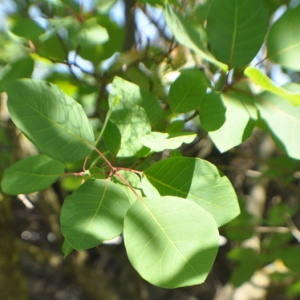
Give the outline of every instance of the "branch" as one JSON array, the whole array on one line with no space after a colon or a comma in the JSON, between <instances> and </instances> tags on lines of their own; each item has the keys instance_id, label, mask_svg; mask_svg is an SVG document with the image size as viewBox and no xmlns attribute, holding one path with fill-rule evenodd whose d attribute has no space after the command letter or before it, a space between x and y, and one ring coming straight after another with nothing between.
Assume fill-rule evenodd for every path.
<instances>
[{"instance_id":1,"label":"branch","mask_svg":"<svg viewBox=\"0 0 300 300\"><path fill-rule=\"evenodd\" d=\"M136 2L135 0L126 0L125 3L125 23L126 33L126 37L123 48L123 51L127 51L132 49L131 48L135 45L135 33L136 27L134 15L134 6Z\"/></svg>"}]
</instances>

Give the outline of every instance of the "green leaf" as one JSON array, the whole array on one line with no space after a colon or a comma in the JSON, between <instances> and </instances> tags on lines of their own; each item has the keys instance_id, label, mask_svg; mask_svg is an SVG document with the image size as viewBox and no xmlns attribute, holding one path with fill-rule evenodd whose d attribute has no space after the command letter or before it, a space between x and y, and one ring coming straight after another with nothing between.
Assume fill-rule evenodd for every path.
<instances>
[{"instance_id":1,"label":"green leaf","mask_svg":"<svg viewBox=\"0 0 300 300\"><path fill-rule=\"evenodd\" d=\"M220 152L224 152L240 144L246 140L250 136L255 125L255 119L252 117L255 116L256 112L253 102L252 96L248 95L245 93L237 91L222 94L223 102L226 108L226 120L222 126L217 130L209 132L210 137Z\"/></svg>"},{"instance_id":2,"label":"green leaf","mask_svg":"<svg viewBox=\"0 0 300 300\"><path fill-rule=\"evenodd\" d=\"M244 66L251 62L261 47L267 32L269 21L268 11L261 0L212 0L207 22L207 29L208 39L211 45L213 52L218 60L229 65L229 68L235 68Z\"/></svg>"},{"instance_id":3,"label":"green leaf","mask_svg":"<svg viewBox=\"0 0 300 300\"><path fill-rule=\"evenodd\" d=\"M14 80L21 78L26 78L30 77L33 71L34 67L34 63L33 59L29 56L27 56L11 63L9 63L1 70L0 77L0 92L4 92L4 85Z\"/></svg>"},{"instance_id":4,"label":"green leaf","mask_svg":"<svg viewBox=\"0 0 300 300\"><path fill-rule=\"evenodd\" d=\"M60 185L64 190L69 191L73 191L77 189L82 183L82 178L80 177L65 177L60 180Z\"/></svg>"},{"instance_id":5,"label":"green leaf","mask_svg":"<svg viewBox=\"0 0 300 300\"><path fill-rule=\"evenodd\" d=\"M115 179L127 188L130 188L124 183L123 179L125 179L130 185L132 187L135 189L139 189L141 181L140 175L132 171L124 170L119 170L114 178ZM132 191L131 193L133 194Z\"/></svg>"},{"instance_id":6,"label":"green leaf","mask_svg":"<svg viewBox=\"0 0 300 300\"><path fill-rule=\"evenodd\" d=\"M4 172L3 177L1 183L1 187L4 192L8 194L14 195L21 194L28 194L33 192L42 190L50 185L56 181L64 172L64 164L59 161L54 160L46 155L42 154L38 155L27 157L19 161L8 168Z\"/></svg>"},{"instance_id":7,"label":"green leaf","mask_svg":"<svg viewBox=\"0 0 300 300\"><path fill-rule=\"evenodd\" d=\"M265 92L256 97L255 104L259 112L260 118L264 121L268 128L270 132L281 147L283 147L289 156L296 159L300 159L300 141L299 137L300 127L300 107L296 107L285 100L273 94Z\"/></svg>"},{"instance_id":8,"label":"green leaf","mask_svg":"<svg viewBox=\"0 0 300 300\"><path fill-rule=\"evenodd\" d=\"M156 98L147 90L142 88L137 85L116 76L113 81L109 99L111 100L109 102L118 100L120 104L128 106L135 104L141 106L145 110L150 121L153 124L157 123L161 116L161 109Z\"/></svg>"},{"instance_id":9,"label":"green leaf","mask_svg":"<svg viewBox=\"0 0 300 300\"><path fill-rule=\"evenodd\" d=\"M175 121L171 121L171 122L167 128L166 129L167 132L170 133L176 133L184 131L184 128L185 124L183 120L173 120Z\"/></svg>"},{"instance_id":10,"label":"green leaf","mask_svg":"<svg viewBox=\"0 0 300 300\"><path fill-rule=\"evenodd\" d=\"M196 134L187 132L173 133L171 134L159 132L152 132L148 134L141 137L140 136L140 140L144 146L148 147L151 150L155 152L160 152L166 149L176 149L180 147L183 143L192 143L196 136Z\"/></svg>"},{"instance_id":11,"label":"green leaf","mask_svg":"<svg viewBox=\"0 0 300 300\"><path fill-rule=\"evenodd\" d=\"M270 15L276 11L281 5L288 4L289 2L289 0L283 0L285 1L279 0L263 0L263 1L268 9Z\"/></svg>"},{"instance_id":12,"label":"green leaf","mask_svg":"<svg viewBox=\"0 0 300 300\"><path fill-rule=\"evenodd\" d=\"M121 134L122 138L121 142L121 146L117 156L120 157L128 157L136 155L143 147L143 145L139 137L147 134L151 131L151 127L146 114L145 110L140 106L128 103L128 104L118 106L117 108L113 110L110 120L116 124Z\"/></svg>"},{"instance_id":13,"label":"green leaf","mask_svg":"<svg viewBox=\"0 0 300 300\"><path fill-rule=\"evenodd\" d=\"M271 92L288 101L294 105L300 105L300 93L296 93L290 92L287 90L277 85L266 75L259 69L256 67L247 67L244 73L247 77L251 78L253 82L261 87L267 91Z\"/></svg>"},{"instance_id":14,"label":"green leaf","mask_svg":"<svg viewBox=\"0 0 300 300\"><path fill-rule=\"evenodd\" d=\"M254 217L250 214L245 211L242 210L241 214L224 227L222 228L225 232L226 236L231 242L235 241L236 242L241 242L247 239L250 239L255 233L255 224Z\"/></svg>"},{"instance_id":15,"label":"green leaf","mask_svg":"<svg viewBox=\"0 0 300 300\"><path fill-rule=\"evenodd\" d=\"M157 121L161 111L155 98L147 91L142 89L136 85L117 77L113 81L112 89L109 96L109 100L111 109L111 113L110 120L117 125L122 137L120 149L118 153L118 157L128 157L136 155L143 147L140 137L151 132L151 125L149 119L153 122Z\"/></svg>"},{"instance_id":16,"label":"green leaf","mask_svg":"<svg viewBox=\"0 0 300 300\"><path fill-rule=\"evenodd\" d=\"M64 254L64 258L65 258L74 250L72 246L66 241L68 240L64 240L62 247L62 250Z\"/></svg>"},{"instance_id":17,"label":"green leaf","mask_svg":"<svg viewBox=\"0 0 300 300\"><path fill-rule=\"evenodd\" d=\"M102 15L98 15L97 18L98 25L105 28L109 36L109 40L105 42L100 44L96 44L95 46L91 47L85 47L80 50L80 56L86 59L92 61L96 65L103 61L109 58L116 52L121 52L125 37L125 30L110 19L109 16Z\"/></svg>"},{"instance_id":18,"label":"green leaf","mask_svg":"<svg viewBox=\"0 0 300 300\"><path fill-rule=\"evenodd\" d=\"M75 25L76 29L71 33L73 33L70 37L72 40L72 42L76 43L82 47L83 48L87 47L88 48L94 47L100 44L102 44L108 41L109 37L106 29L98 24L96 18L91 18L82 23L75 23Z\"/></svg>"},{"instance_id":19,"label":"green leaf","mask_svg":"<svg viewBox=\"0 0 300 300\"><path fill-rule=\"evenodd\" d=\"M206 94L202 100L201 99L200 105L199 114L201 126L204 130L209 131L213 131L219 129L224 123L226 119L225 115L226 111L226 108L223 102L221 93L213 92Z\"/></svg>"},{"instance_id":20,"label":"green leaf","mask_svg":"<svg viewBox=\"0 0 300 300\"><path fill-rule=\"evenodd\" d=\"M295 205L291 206L290 204L280 203L279 204L272 206L268 211L268 216L267 214L268 220L268 224L275 226L284 226L287 222L287 218L294 216L299 209L299 205Z\"/></svg>"},{"instance_id":21,"label":"green leaf","mask_svg":"<svg viewBox=\"0 0 300 300\"><path fill-rule=\"evenodd\" d=\"M161 196L159 192L157 190L150 182L145 174L143 174L141 180L141 185L140 185L142 189L145 196L149 198L156 198Z\"/></svg>"},{"instance_id":22,"label":"green leaf","mask_svg":"<svg viewBox=\"0 0 300 300\"><path fill-rule=\"evenodd\" d=\"M37 80L22 79L10 83L5 86L6 91L8 95L8 107L11 118L18 128L44 153L53 158L65 162L69 162L79 160L90 154L93 149L94 137L93 131L87 117L82 108L77 102L65 94L56 86L50 83Z\"/></svg>"},{"instance_id":23,"label":"green leaf","mask_svg":"<svg viewBox=\"0 0 300 300\"><path fill-rule=\"evenodd\" d=\"M68 243L76 250L92 248L102 243L103 241L112 239L121 234L123 227L123 220L129 206L129 202L122 188L116 184L108 180L103 180L98 179L94 180L89 180L84 183L71 195L66 198L62 208L60 220L61 220L62 232Z\"/></svg>"},{"instance_id":24,"label":"green leaf","mask_svg":"<svg viewBox=\"0 0 300 300\"><path fill-rule=\"evenodd\" d=\"M204 72L198 69L190 69L186 70L182 70L180 75L172 84L170 88L169 97L169 103L171 108L173 112L181 113L185 113L195 109L199 108L200 102L204 96L206 91L207 85L207 80Z\"/></svg>"},{"instance_id":25,"label":"green leaf","mask_svg":"<svg viewBox=\"0 0 300 300\"><path fill-rule=\"evenodd\" d=\"M215 65L219 68L225 71L229 68L224 64L216 60L211 53L210 54L202 40L203 39L200 35L198 31L182 17L179 13L172 9L170 5L166 4L164 11L166 22L171 31L178 42L183 45L189 48L197 53L206 60L211 63Z\"/></svg>"},{"instance_id":26,"label":"green leaf","mask_svg":"<svg viewBox=\"0 0 300 300\"><path fill-rule=\"evenodd\" d=\"M239 263L235 269L231 276L231 280L230 280L234 285L235 286L239 286L246 281L248 281L254 273L259 266L259 259L258 254L255 250L248 248L235 248L229 252L228 257L232 260L236 261Z\"/></svg>"},{"instance_id":27,"label":"green leaf","mask_svg":"<svg viewBox=\"0 0 300 300\"><path fill-rule=\"evenodd\" d=\"M144 279L157 286L165 288L176 288L184 286L195 285L204 282L213 264L218 248L218 232L216 224L212 216L194 202L180 198L174 197L159 197L157 198L144 198L134 203L127 212L124 223L124 241L128 256L131 263Z\"/></svg>"},{"instance_id":28,"label":"green leaf","mask_svg":"<svg viewBox=\"0 0 300 300\"><path fill-rule=\"evenodd\" d=\"M92 179L90 178L97 179L105 179L107 178L107 174L105 174L105 170L106 169L102 168L96 166L94 166L85 171L85 174L83 178L85 180Z\"/></svg>"},{"instance_id":29,"label":"green leaf","mask_svg":"<svg viewBox=\"0 0 300 300\"><path fill-rule=\"evenodd\" d=\"M108 13L111 8L117 1L118 0L96 0L95 2L97 10L98 13L101 14L108 14Z\"/></svg>"},{"instance_id":30,"label":"green leaf","mask_svg":"<svg viewBox=\"0 0 300 300\"><path fill-rule=\"evenodd\" d=\"M286 11L272 26L267 37L266 45L267 47L267 57L273 61L280 64L285 67L293 70L300 71L300 55L299 57L300 49L299 35L300 27L300 20L299 16L300 12L300 6L293 8L288 8Z\"/></svg>"},{"instance_id":31,"label":"green leaf","mask_svg":"<svg viewBox=\"0 0 300 300\"><path fill-rule=\"evenodd\" d=\"M105 145L112 155L115 156L118 152L120 148L121 144L121 141L122 137L118 128L113 122L108 121L106 125L105 130L103 134L103 138Z\"/></svg>"},{"instance_id":32,"label":"green leaf","mask_svg":"<svg viewBox=\"0 0 300 300\"><path fill-rule=\"evenodd\" d=\"M39 36L44 33L44 31L34 20L27 18L16 18L15 22L11 31L16 35L20 36L32 41L37 41Z\"/></svg>"},{"instance_id":33,"label":"green leaf","mask_svg":"<svg viewBox=\"0 0 300 300\"><path fill-rule=\"evenodd\" d=\"M65 61L67 58L67 54L63 46L61 41L58 37L56 29L42 34L39 38L39 45L37 45L37 52L39 55L51 60L61 61Z\"/></svg>"},{"instance_id":34,"label":"green leaf","mask_svg":"<svg viewBox=\"0 0 300 300\"><path fill-rule=\"evenodd\" d=\"M161 160L150 167L144 172L150 182L158 191L162 196L169 195L187 198L194 201L211 214L212 214L218 225L221 226L233 219L239 214L239 205L233 188L227 177L220 173L216 167L210 163L204 160L196 158L178 157Z\"/></svg>"}]
</instances>

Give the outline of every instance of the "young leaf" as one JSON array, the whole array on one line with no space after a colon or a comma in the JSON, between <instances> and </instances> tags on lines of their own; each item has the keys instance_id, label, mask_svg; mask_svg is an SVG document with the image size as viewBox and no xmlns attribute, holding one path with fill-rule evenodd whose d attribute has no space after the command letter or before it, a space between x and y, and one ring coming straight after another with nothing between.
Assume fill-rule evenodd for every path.
<instances>
[{"instance_id":1,"label":"young leaf","mask_svg":"<svg viewBox=\"0 0 300 300\"><path fill-rule=\"evenodd\" d=\"M213 92L206 94L202 100L201 99L200 105L199 114L201 126L204 130L209 131L213 131L219 129L224 123L226 119L225 115L226 111L226 108L223 102L222 95L221 93Z\"/></svg>"},{"instance_id":2,"label":"young leaf","mask_svg":"<svg viewBox=\"0 0 300 300\"><path fill-rule=\"evenodd\" d=\"M118 77L114 79L112 89L109 98L111 109L111 114L110 119L118 128L122 137L120 149L118 153L118 157L128 157L136 155L144 146L138 138L151 132L151 125L149 120L151 116L152 121L157 120L156 112L160 112L160 109L157 109L158 104L156 100L152 98L153 96L148 97L150 94L137 86Z\"/></svg>"},{"instance_id":3,"label":"young leaf","mask_svg":"<svg viewBox=\"0 0 300 300\"><path fill-rule=\"evenodd\" d=\"M255 125L255 120L253 117L256 113L252 97L243 92L234 91L222 95L223 100L226 108L226 120L222 126L217 130L209 132L209 136L220 151L224 152L240 144L248 138L252 132Z\"/></svg>"},{"instance_id":4,"label":"young leaf","mask_svg":"<svg viewBox=\"0 0 300 300\"><path fill-rule=\"evenodd\" d=\"M189 199L194 201L211 214L214 218L219 227L233 219L239 214L239 205L233 188L230 182L226 176L222 175L216 167L210 163L204 160L196 158L174 157L156 163L150 167L144 172L150 182L158 191L162 196L171 195Z\"/></svg>"},{"instance_id":5,"label":"young leaf","mask_svg":"<svg viewBox=\"0 0 300 300\"><path fill-rule=\"evenodd\" d=\"M121 234L123 227L123 220L126 212L129 206L129 202L122 188L116 184L108 180L95 179L97 180L89 180L84 183L71 195L66 198L62 208L60 220L61 220L62 232L68 243L76 250L92 248L102 243L103 241L112 239Z\"/></svg>"},{"instance_id":6,"label":"young leaf","mask_svg":"<svg viewBox=\"0 0 300 300\"><path fill-rule=\"evenodd\" d=\"M199 107L201 99L204 97L206 91L207 85L207 80L204 72L198 69L190 69L186 70L182 70L180 75L172 84L170 88L169 97L169 103L171 108L173 112L181 113L185 113L196 109Z\"/></svg>"},{"instance_id":7,"label":"young leaf","mask_svg":"<svg viewBox=\"0 0 300 300\"><path fill-rule=\"evenodd\" d=\"M2 189L5 193L13 195L22 194L26 194L42 190L50 185L56 181L64 172L64 164L59 161L54 160L46 155L41 154L24 158L8 168L4 172L1 184Z\"/></svg>"},{"instance_id":8,"label":"young leaf","mask_svg":"<svg viewBox=\"0 0 300 300\"><path fill-rule=\"evenodd\" d=\"M268 12L266 8L261 0L239 0L235 1L229 0L212 0L207 22L207 29L208 39L211 45L216 58L225 63L231 68L235 68L244 66L251 62L261 47L267 31L269 21Z\"/></svg>"},{"instance_id":9,"label":"young leaf","mask_svg":"<svg viewBox=\"0 0 300 300\"><path fill-rule=\"evenodd\" d=\"M166 22L171 31L178 42L183 45L198 53L202 58L215 65L219 68L225 71L229 68L224 64L216 60L211 53L209 53L200 36L198 31L191 25L178 13L174 10L172 8L170 5L166 4L164 11Z\"/></svg>"},{"instance_id":10,"label":"young leaf","mask_svg":"<svg viewBox=\"0 0 300 300\"><path fill-rule=\"evenodd\" d=\"M128 104L118 106L112 113L110 120L116 124L120 132L122 137L121 142L121 146L117 156L120 157L128 157L133 156L139 152L143 147L143 145L139 138L144 135L150 133L151 129L151 126L147 117L145 110L140 106L128 103Z\"/></svg>"},{"instance_id":11,"label":"young leaf","mask_svg":"<svg viewBox=\"0 0 300 300\"><path fill-rule=\"evenodd\" d=\"M300 5L294 8L288 8L284 14L273 24L268 34L266 43L267 47L267 54L268 58L275 62L280 64L285 67L293 70L300 71L300 55L299 57L300 49L299 37L300 25L300 20L299 16L300 12Z\"/></svg>"},{"instance_id":12,"label":"young leaf","mask_svg":"<svg viewBox=\"0 0 300 300\"><path fill-rule=\"evenodd\" d=\"M299 133L300 131L300 107L296 107L283 99L273 94L265 92L256 97L255 105L257 106L259 113L260 118L267 124L268 128L273 136L275 137L276 141L280 143L290 157L297 159L300 159L300 151L299 153L300 145Z\"/></svg>"},{"instance_id":13,"label":"young leaf","mask_svg":"<svg viewBox=\"0 0 300 300\"><path fill-rule=\"evenodd\" d=\"M157 286L165 288L176 288L184 286L195 285L204 282L213 264L218 248L218 238L219 236L216 224L212 216L199 206L193 202L182 198L167 196L169 197L144 198L139 201L135 201L126 214L124 222L124 240L127 253L130 261L134 267L144 279Z\"/></svg>"},{"instance_id":14,"label":"young leaf","mask_svg":"<svg viewBox=\"0 0 300 300\"><path fill-rule=\"evenodd\" d=\"M69 162L79 160L87 156L93 150L94 136L92 128L81 106L74 100L65 94L56 86L50 83L37 80L22 79L10 83L5 86L6 91L8 95L8 107L11 118L16 125L42 152L55 159L65 162Z\"/></svg>"},{"instance_id":15,"label":"young leaf","mask_svg":"<svg viewBox=\"0 0 300 300\"><path fill-rule=\"evenodd\" d=\"M183 132L175 134L175 133L171 134L159 132L150 132L152 133L140 137L140 140L144 146L148 147L151 151L158 152L160 152L166 149L176 149L180 147L183 143L192 143L196 136L196 134L187 132Z\"/></svg>"},{"instance_id":16,"label":"young leaf","mask_svg":"<svg viewBox=\"0 0 300 300\"><path fill-rule=\"evenodd\" d=\"M247 67L245 71L245 75L252 79L252 81L267 91L271 92L288 101L294 105L300 105L300 93L296 93L290 92L281 87L276 85L272 80L259 69L255 67Z\"/></svg>"},{"instance_id":17,"label":"young leaf","mask_svg":"<svg viewBox=\"0 0 300 300\"><path fill-rule=\"evenodd\" d=\"M142 88L137 85L116 76L113 81L109 99L110 102L119 97L119 104L125 105L126 104L127 106L135 104L141 106L146 112L149 119L152 124L155 124L160 119L161 113L161 109L156 98L147 90Z\"/></svg>"}]
</instances>

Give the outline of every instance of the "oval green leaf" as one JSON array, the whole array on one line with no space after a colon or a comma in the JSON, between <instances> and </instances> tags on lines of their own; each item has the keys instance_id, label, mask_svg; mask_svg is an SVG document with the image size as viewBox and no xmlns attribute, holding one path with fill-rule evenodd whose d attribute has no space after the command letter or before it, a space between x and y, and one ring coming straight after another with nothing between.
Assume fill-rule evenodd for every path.
<instances>
[{"instance_id":1,"label":"oval green leaf","mask_svg":"<svg viewBox=\"0 0 300 300\"><path fill-rule=\"evenodd\" d=\"M242 92L236 91L230 92L221 95L224 105L226 108L226 112L225 116L226 120L220 128L214 131L209 132L210 137L220 152L224 152L240 144L246 140L250 136L255 125L256 115L256 110L253 101L252 96Z\"/></svg>"},{"instance_id":2,"label":"oval green leaf","mask_svg":"<svg viewBox=\"0 0 300 300\"><path fill-rule=\"evenodd\" d=\"M199 54L202 58L218 67L219 68L227 72L228 67L224 64L215 59L213 55L208 51L205 45L196 28L195 28L184 19L177 11L173 10L169 4L166 4L164 11L166 22L172 33L177 41L184 46L189 48Z\"/></svg>"},{"instance_id":3,"label":"oval green leaf","mask_svg":"<svg viewBox=\"0 0 300 300\"><path fill-rule=\"evenodd\" d=\"M64 172L64 164L49 157L41 154L24 158L8 168L4 172L1 184L1 188L5 193L13 195L22 194L28 194L33 192L42 190L50 185L56 181Z\"/></svg>"},{"instance_id":4,"label":"oval green leaf","mask_svg":"<svg viewBox=\"0 0 300 300\"><path fill-rule=\"evenodd\" d=\"M267 47L267 57L273 61L280 64L285 67L293 70L300 71L300 55L299 57L300 49L299 35L300 29L300 6L296 6L298 7L292 9L290 8L273 24L268 35L266 43Z\"/></svg>"},{"instance_id":5,"label":"oval green leaf","mask_svg":"<svg viewBox=\"0 0 300 300\"><path fill-rule=\"evenodd\" d=\"M267 31L269 20L268 11L261 0L212 0L207 22L207 29L208 39L211 45L213 52L217 59L227 64L231 68L235 68L244 66L251 62L261 47L263 43Z\"/></svg>"},{"instance_id":6,"label":"oval green leaf","mask_svg":"<svg viewBox=\"0 0 300 300\"><path fill-rule=\"evenodd\" d=\"M181 113L185 113L199 108L201 99L204 97L206 91L207 85L207 79L203 71L196 69L190 69L188 70L182 70L180 75L172 84L170 88L169 97L169 103L171 108L173 112Z\"/></svg>"},{"instance_id":7,"label":"oval green leaf","mask_svg":"<svg viewBox=\"0 0 300 300\"><path fill-rule=\"evenodd\" d=\"M195 285L204 282L212 266L217 252L219 236L216 223L211 215L195 203L191 201L181 198L167 196L169 197L160 197L151 199L145 198L138 200L131 206L126 215L124 222L124 240L127 253L130 261L134 267L144 279L157 286L165 288L176 288L184 286Z\"/></svg>"},{"instance_id":8,"label":"oval green leaf","mask_svg":"<svg viewBox=\"0 0 300 300\"><path fill-rule=\"evenodd\" d=\"M200 103L199 115L200 119L201 126L204 130L209 131L213 131L219 129L224 123L226 119L225 115L226 111L226 108L224 103L222 97L221 93L216 92L212 92L207 94L206 94Z\"/></svg>"},{"instance_id":9,"label":"oval green leaf","mask_svg":"<svg viewBox=\"0 0 300 300\"><path fill-rule=\"evenodd\" d=\"M112 110L118 109L118 105L124 106L137 105L141 106L145 111L151 123L153 124L157 123L161 116L162 111L157 100L152 93L147 90L142 88L137 85L123 79L117 76L113 79L113 83L109 98L110 105Z\"/></svg>"},{"instance_id":10,"label":"oval green leaf","mask_svg":"<svg viewBox=\"0 0 300 300\"><path fill-rule=\"evenodd\" d=\"M274 94L265 92L260 95L256 97L256 101L255 103L258 109L260 118L264 121L273 137L274 137L276 141L287 153L291 157L296 159L300 159L300 141L299 137L300 127L300 107L298 106L296 107L280 97Z\"/></svg>"},{"instance_id":11,"label":"oval green leaf","mask_svg":"<svg viewBox=\"0 0 300 300\"><path fill-rule=\"evenodd\" d=\"M66 95L56 86L50 83L37 80L21 79L5 85L5 89L8 95L8 107L11 118L16 125L42 152L55 159L65 162L69 162L82 159L91 153L93 149L94 139L94 133L86 115L82 107L74 100L70 97Z\"/></svg>"},{"instance_id":12,"label":"oval green leaf","mask_svg":"<svg viewBox=\"0 0 300 300\"><path fill-rule=\"evenodd\" d=\"M189 199L194 201L199 205L210 213L214 218L219 227L235 218L240 212L237 198L233 188L227 177L222 174L216 167L207 161L197 158L175 157L157 162L144 172L150 182L158 191L162 196L171 195Z\"/></svg>"},{"instance_id":13,"label":"oval green leaf","mask_svg":"<svg viewBox=\"0 0 300 300\"><path fill-rule=\"evenodd\" d=\"M128 157L136 155L144 146L138 138L151 132L151 126L150 122L155 123L160 116L161 110L157 101L152 94L136 85L129 82L118 77L116 77L113 82L112 88L109 97L111 112L110 120L117 126L122 136L120 149L118 153L118 157Z\"/></svg>"},{"instance_id":14,"label":"oval green leaf","mask_svg":"<svg viewBox=\"0 0 300 300\"><path fill-rule=\"evenodd\" d=\"M108 180L95 179L97 180L89 180L84 183L71 195L66 198L63 205L60 218L62 228L62 232L68 243L76 250L92 248L102 243L103 241L112 239L118 236L123 231L123 220L129 206L129 202L122 188L118 185Z\"/></svg>"}]
</instances>

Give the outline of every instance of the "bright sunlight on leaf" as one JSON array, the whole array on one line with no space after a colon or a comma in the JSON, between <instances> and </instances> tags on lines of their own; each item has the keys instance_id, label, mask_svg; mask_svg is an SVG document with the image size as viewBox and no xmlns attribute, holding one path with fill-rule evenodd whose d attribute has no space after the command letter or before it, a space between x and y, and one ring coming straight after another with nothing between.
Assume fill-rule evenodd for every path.
<instances>
[{"instance_id":1,"label":"bright sunlight on leaf","mask_svg":"<svg viewBox=\"0 0 300 300\"><path fill-rule=\"evenodd\" d=\"M195 158L178 157L174 157L156 163L146 170L145 174L149 180L162 196L171 195L189 199L194 201L207 211L213 215L219 227L233 219L239 214L239 207L235 193L230 182L226 176L222 175L216 167L207 161Z\"/></svg>"},{"instance_id":2,"label":"bright sunlight on leaf","mask_svg":"<svg viewBox=\"0 0 300 300\"><path fill-rule=\"evenodd\" d=\"M267 76L259 69L255 67L247 67L245 71L245 75L249 77L253 82L261 87L267 91L271 92L288 101L292 104L295 105L300 105L300 93L296 93L290 92L287 90L277 85Z\"/></svg>"},{"instance_id":3,"label":"bright sunlight on leaf","mask_svg":"<svg viewBox=\"0 0 300 300\"><path fill-rule=\"evenodd\" d=\"M173 288L198 284L204 282L215 258L218 247L218 233L217 226L212 216L194 202L181 198L167 196L169 197L148 198L144 198L135 202L128 211L125 218L124 229L124 237L125 245L129 259L133 265L143 278L155 285L165 288Z\"/></svg>"},{"instance_id":4,"label":"bright sunlight on leaf","mask_svg":"<svg viewBox=\"0 0 300 300\"><path fill-rule=\"evenodd\" d=\"M299 34L300 28L300 20L299 16L300 12L300 6L293 8L288 8L286 12L273 24L268 35L267 40L267 54L268 58L275 62L280 64L283 66L292 70L300 71L300 58L299 54L300 50Z\"/></svg>"}]
</instances>

